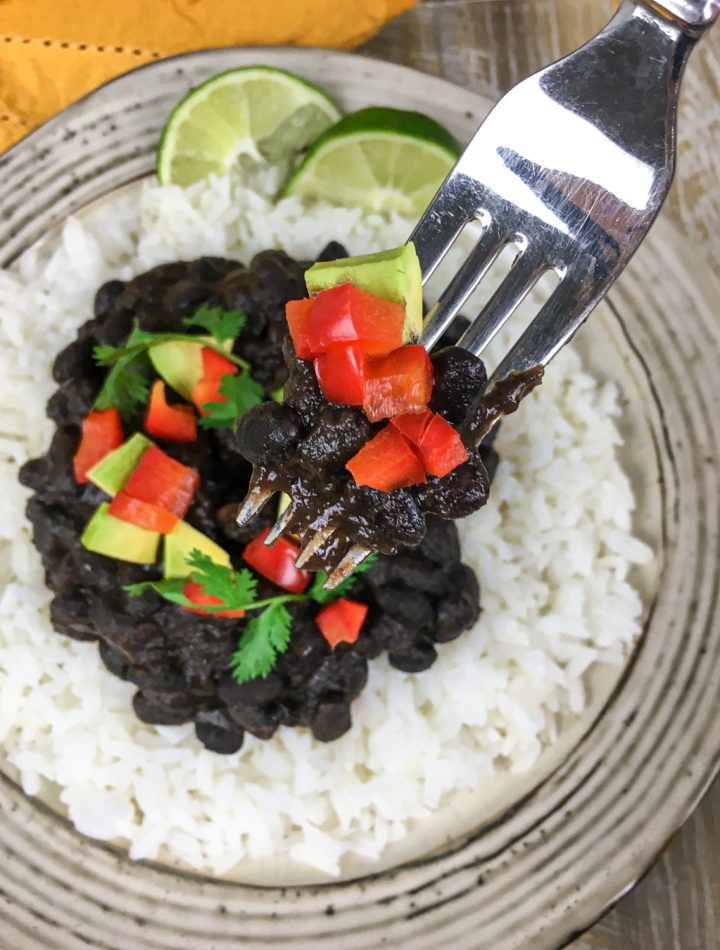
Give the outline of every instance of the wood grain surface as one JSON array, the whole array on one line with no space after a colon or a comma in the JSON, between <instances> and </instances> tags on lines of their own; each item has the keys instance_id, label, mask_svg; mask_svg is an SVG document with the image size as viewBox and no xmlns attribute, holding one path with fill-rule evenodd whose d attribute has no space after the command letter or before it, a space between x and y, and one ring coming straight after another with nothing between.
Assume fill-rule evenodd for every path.
<instances>
[{"instance_id":1,"label":"wood grain surface","mask_svg":"<svg viewBox=\"0 0 720 950\"><path fill-rule=\"evenodd\" d=\"M517 80L578 46L606 21L618 4L612 0L427 0L389 25L362 50L367 54L418 68L495 98ZM720 779L643 880L589 931L572 943L572 950L717 950L720 946ZM685 80L680 114L678 174L671 198L671 210L704 260L720 275L720 256L717 236L720 232L720 25L695 51Z\"/></svg>"}]
</instances>

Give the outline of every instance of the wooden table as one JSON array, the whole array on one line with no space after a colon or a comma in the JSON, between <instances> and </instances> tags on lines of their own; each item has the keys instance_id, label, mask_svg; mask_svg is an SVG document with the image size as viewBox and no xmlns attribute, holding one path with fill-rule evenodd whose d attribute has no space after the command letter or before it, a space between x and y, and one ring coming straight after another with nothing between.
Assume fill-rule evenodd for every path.
<instances>
[{"instance_id":1,"label":"wooden table","mask_svg":"<svg viewBox=\"0 0 720 950\"><path fill-rule=\"evenodd\" d=\"M389 25L364 48L363 52L439 75L494 98L520 78L579 45L607 20L617 4L616 0L427 0ZM720 779L691 818L669 844L660 861L635 888L584 936L572 943L572 950L713 950L720 947ZM720 183L720 25L695 54L686 77L681 111L678 174L671 201L672 211L710 265L720 274Z\"/></svg>"}]
</instances>

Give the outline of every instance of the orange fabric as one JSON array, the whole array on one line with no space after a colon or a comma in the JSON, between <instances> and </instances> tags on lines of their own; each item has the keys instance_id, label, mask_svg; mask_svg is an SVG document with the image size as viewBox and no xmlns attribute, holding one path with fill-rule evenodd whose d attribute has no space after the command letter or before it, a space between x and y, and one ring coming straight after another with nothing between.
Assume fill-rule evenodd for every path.
<instances>
[{"instance_id":1,"label":"orange fabric","mask_svg":"<svg viewBox=\"0 0 720 950\"><path fill-rule=\"evenodd\" d=\"M281 44L351 48L371 37L386 21L412 6L415 0L0 0L0 152L29 130L96 86L142 63L176 53L207 47L235 45Z\"/></svg>"}]
</instances>

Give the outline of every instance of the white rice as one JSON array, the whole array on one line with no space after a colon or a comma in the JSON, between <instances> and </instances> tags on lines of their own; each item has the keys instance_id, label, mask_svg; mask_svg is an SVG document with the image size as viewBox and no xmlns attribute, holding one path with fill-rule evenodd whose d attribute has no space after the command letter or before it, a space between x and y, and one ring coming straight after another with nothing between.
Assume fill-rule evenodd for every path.
<instances>
[{"instance_id":1,"label":"white rice","mask_svg":"<svg viewBox=\"0 0 720 950\"><path fill-rule=\"evenodd\" d=\"M627 577L632 565L647 561L651 553L632 533L633 492L617 460L619 400L615 386L589 377L572 348L557 357L544 383L504 425L497 444L502 457L489 506L460 524L464 557L481 579L483 612L475 628L442 649L432 670L416 676L393 671L384 658L372 661L368 686L353 707L352 731L329 746L314 741L308 731L283 728L267 743L248 736L241 752L225 758L202 749L191 726L151 727L138 721L130 708L134 688L106 672L95 645L67 640L52 631L48 609L50 598L24 513L27 493L16 480L19 465L45 450L52 430L43 412L53 387L50 371L54 356L89 316L95 289L112 276L127 278L162 261L211 254L248 258L266 247L283 247L292 255L310 258L331 238L343 240L354 254L404 241L409 222L338 208L303 209L293 198L274 205L264 196L275 184L265 179L256 191L225 178L184 190L147 183L66 224L59 235L25 254L15 271L0 273L0 743L29 795L54 789L72 822L86 835L127 844L132 858L165 857L213 874L222 874L242 860L284 857L334 876L352 856L373 859L448 803L451 792L474 787L505 770L527 771L556 736L561 719L584 710L588 669L599 662L622 665L639 631L642 604Z\"/></svg>"}]
</instances>

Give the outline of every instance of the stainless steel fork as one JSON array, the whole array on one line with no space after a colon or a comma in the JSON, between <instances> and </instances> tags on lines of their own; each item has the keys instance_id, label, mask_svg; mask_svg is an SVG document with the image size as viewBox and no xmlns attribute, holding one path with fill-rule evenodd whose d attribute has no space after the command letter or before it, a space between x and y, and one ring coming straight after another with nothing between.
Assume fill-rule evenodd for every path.
<instances>
[{"instance_id":1,"label":"stainless steel fork","mask_svg":"<svg viewBox=\"0 0 720 950\"><path fill-rule=\"evenodd\" d=\"M624 0L615 16L601 32L577 51L526 79L510 91L489 114L410 235L418 253L425 283L469 221L479 221L483 228L475 246L426 318L422 342L430 350L460 311L502 250L512 246L516 252L508 275L458 343L478 356L546 271L555 271L560 280L545 304L496 369L489 385L511 374L546 364L573 336L622 271L650 227L667 195L674 171L677 103L682 72L695 43L720 15L720 0ZM370 553L367 547L356 544L332 570L328 586L338 582ZM328 531L309 536L297 564L302 565L327 542ZM292 523L292 508L277 523L267 542L271 543ZM250 496L240 514L246 521L259 507Z\"/></svg>"}]
</instances>

